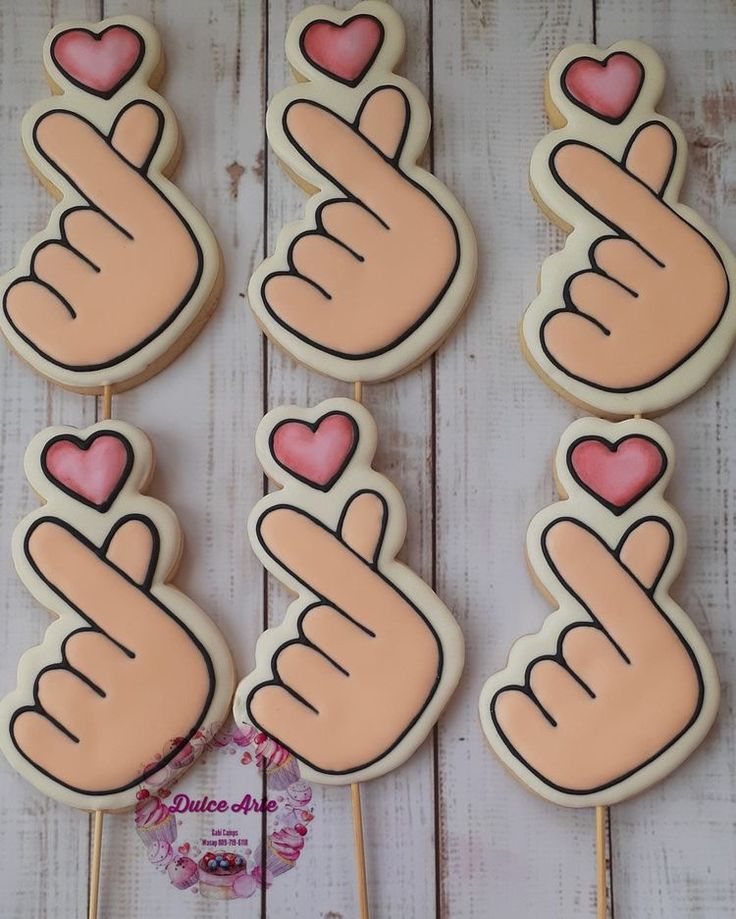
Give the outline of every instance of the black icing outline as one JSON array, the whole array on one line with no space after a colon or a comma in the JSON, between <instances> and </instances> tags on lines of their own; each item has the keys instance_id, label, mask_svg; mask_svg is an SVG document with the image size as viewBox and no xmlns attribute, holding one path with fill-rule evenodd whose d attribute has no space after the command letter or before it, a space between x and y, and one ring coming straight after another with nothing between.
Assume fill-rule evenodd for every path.
<instances>
[{"instance_id":1,"label":"black icing outline","mask_svg":"<svg viewBox=\"0 0 736 919\"><path fill-rule=\"evenodd\" d=\"M106 100L111 98L135 75L144 59L146 52L146 45L143 35L135 29L124 23L114 23L98 32L82 27L73 27L59 32L52 41L49 52L54 65L67 81L82 91ZM59 62L55 53L55 46L61 37L72 32L76 33L83 32L92 37L96 42L100 41L105 34L113 28L122 28L136 36L139 42L139 51L136 60L124 76L110 90L102 91L95 89L73 77Z\"/></svg>"},{"instance_id":2,"label":"black icing outline","mask_svg":"<svg viewBox=\"0 0 736 919\"><path fill-rule=\"evenodd\" d=\"M565 461L568 470L576 484L613 514L619 517L651 491L666 473L668 466L668 460L666 452L659 442L650 436L639 433L631 433L623 436L614 442L601 435L582 435L570 444L566 453ZM593 441L603 444L611 454L615 454L621 444L630 439L636 439L645 440L656 447L661 459L661 465L660 470L654 479L630 501L622 506L610 503L586 484L578 475L573 465L572 456L576 447L582 443Z\"/></svg>"},{"instance_id":3,"label":"black icing outline","mask_svg":"<svg viewBox=\"0 0 736 919\"><path fill-rule=\"evenodd\" d=\"M51 438L44 444L40 457L41 470L48 481L56 488L74 500L94 509L102 513L106 513L114 503L132 472L135 462L135 456L133 448L129 440L117 430L111 429L98 429L86 438L68 433L61 433ZM47 465L47 455L52 446L59 442L70 442L86 453L95 441L102 436L111 436L121 442L126 452L126 463L119 479L106 501L101 504L97 504L65 485L50 472Z\"/></svg>"},{"instance_id":4,"label":"black icing outline","mask_svg":"<svg viewBox=\"0 0 736 919\"><path fill-rule=\"evenodd\" d=\"M613 550L593 529L581 520L568 516L556 518L547 525L540 536L540 544L547 564L566 594L574 599L592 619L590 623L584 621L574 622L565 627L559 635L555 653L534 658L527 666L523 685L510 684L497 690L490 701L490 716L496 732L512 755L532 774L547 787L564 794L585 797L601 792L621 784L657 760L690 731L700 717L704 704L705 686L699 662L693 650L672 620L656 601L654 595L674 552L675 535L670 523L662 517L651 515L639 519L628 528ZM671 628L687 652L695 672L699 689L695 710L690 720L678 734L647 760L628 772L602 785L584 790L564 787L552 782L533 767L513 745L501 728L496 717L495 706L498 696L506 690L512 689L521 691L532 698L551 725L556 728L556 723L537 701L530 688L530 673L537 662L547 659L554 661L571 673L562 653L563 640L569 631L580 626L599 629L619 652L626 663L630 663L628 657L599 622L583 599L566 584L551 559L546 546L546 535L552 527L563 521L575 524L593 535L608 552L616 557L618 562L650 597L652 603ZM643 523L652 521L660 524L668 531L670 539L666 557L653 584L647 588L620 559L620 552L628 536ZM575 674L572 674L594 699L595 695Z\"/></svg>"},{"instance_id":5,"label":"black icing outline","mask_svg":"<svg viewBox=\"0 0 736 919\"><path fill-rule=\"evenodd\" d=\"M452 229L455 242L455 263L444 285L435 298L413 324L391 342L376 350L359 354L345 353L316 342L284 322L272 308L265 294L266 284L273 278L283 276L296 277L325 294L319 285L295 271L292 258L293 247L304 232L298 234L290 242L287 254L288 270L275 271L267 275L261 283L260 298L268 314L287 332L318 351L347 361L359 361L374 358L393 350L409 338L421 327L440 304L454 281L461 262L461 246L458 228L450 213L427 189L409 176L400 166L399 162L402 150L410 129L411 108L409 100L401 88L391 84L385 84L374 88L364 99L353 122L348 121L327 106L313 100L294 99L285 109L282 115L282 129L292 146L312 168L326 178L328 183L343 193L343 197L331 198L321 203L316 213L315 230L308 230L305 234L316 233L337 243L350 251L348 247L325 231L320 216L323 209L327 205L346 201L358 205L385 227L385 222L359 199L329 175L307 154L290 133L287 124L288 113L293 105L306 102L328 113L354 131L386 162L396 169L406 181L432 201L445 217ZM375 93L388 88L394 90L403 96L408 115L402 136L393 157L389 157L366 137L359 132L358 127L364 108ZM436 342L429 347L429 353L435 349Z\"/></svg>"},{"instance_id":6,"label":"black icing outline","mask_svg":"<svg viewBox=\"0 0 736 919\"><path fill-rule=\"evenodd\" d=\"M293 511L306 518L340 541L352 553L365 564L408 604L423 621L435 640L438 650L438 667L436 679L427 697L415 716L388 748L368 762L342 770L328 770L312 763L271 733L272 737L301 762L319 774L340 776L357 773L381 761L400 745L424 714L431 703L441 682L445 667L443 644L436 630L425 614L391 581L383 574L378 565L381 545L388 527L389 506L385 496L372 489L361 489L354 493L348 501L341 515L339 529L335 532L302 508L285 503L270 506L259 517L255 530L260 547L271 558L291 577L319 598L317 602L308 605L299 615L298 630L301 638L288 644L299 642L314 647L304 636L301 624L308 612L316 606L330 606L371 637L372 633L327 598L322 596L281 562L268 547L261 534L262 524L267 515L276 510L285 509ZM365 493L375 494L384 504L384 519L379 543L373 563L368 562L341 538L341 528L347 508L356 497ZM314 711L312 706L279 679L275 665L276 659L283 646L279 645L270 661L273 678L259 683L250 690L245 702L245 706L250 722L265 733L269 733L255 719L250 707L251 699L256 692L266 686L274 685L282 687L301 703Z\"/></svg>"},{"instance_id":7,"label":"black icing outline","mask_svg":"<svg viewBox=\"0 0 736 919\"><path fill-rule=\"evenodd\" d=\"M16 335L44 360L59 368L81 373L93 372L117 366L145 349L175 321L191 301L200 284L204 270L204 256L200 243L191 226L174 204L146 173L156 152L165 128L165 119L162 110L145 99L134 99L118 113L108 135L103 134L94 123L77 113L64 109L53 109L46 112L36 121L32 133L35 149L53 168L88 204L71 206L59 219L60 237L47 239L39 244L32 256L29 274L16 278L3 294L3 310L6 320ZM14 286L30 280L48 289L68 311L73 319L76 315L74 309L56 290L35 275L33 264L38 251L50 244L65 246L76 255L81 255L68 243L64 229L64 223L68 215L78 210L89 210L103 217L125 236L131 239L131 234L90 200L60 166L43 152L36 141L38 127L46 117L53 114L70 114L83 121L107 143L111 151L123 161L129 169L137 171L142 178L177 216L191 238L197 256L197 267L192 283L180 302L172 311L163 323L132 348L110 360L98 364L78 365L63 363L40 349L38 345L20 331L14 323L7 309L7 299ZM146 105L153 109L157 115L159 127L146 162L140 167L134 166L108 142L120 119L130 107L136 105ZM96 271L101 270L82 256Z\"/></svg>"},{"instance_id":8,"label":"black icing outline","mask_svg":"<svg viewBox=\"0 0 736 919\"><path fill-rule=\"evenodd\" d=\"M588 252L592 268L576 272L567 278L563 293L564 307L550 311L539 324L538 333L540 346L547 360L568 378L596 390L616 394L641 393L658 384L673 374L699 351L718 329L728 308L731 297L731 282L722 258L717 249L704 233L686 220L664 200L664 194L679 154L676 138L665 124L655 119L641 125L632 136L619 162L604 151L587 142L571 139L563 141L552 150L548 159L548 167L558 185L589 213L613 229L617 238L632 242L657 264L662 266L661 262L640 243L631 237L615 224L592 208L562 180L553 162L559 150L571 144L587 147L602 155L655 196L673 215L701 237L714 254L722 269L726 284L723 306L720 315L703 339L675 364L657 377L643 384L620 388L605 386L586 379L573 373L558 362L547 348L544 333L547 323L556 315L566 312L573 312L584 317L607 335L611 333L600 322L577 309L569 295L570 285L577 275L592 272L608 278L595 264L594 249L598 243L612 237L605 235L594 240ZM655 193L642 180L627 169L625 164L631 147L639 133L653 124L664 128L672 138L674 153L667 178L659 193ZM699 384L701 387L717 368L717 363ZM619 284L625 290L629 289Z\"/></svg>"},{"instance_id":9,"label":"black icing outline","mask_svg":"<svg viewBox=\"0 0 736 919\"><path fill-rule=\"evenodd\" d=\"M614 51L602 60L589 56L578 57L569 62L565 68L560 78L560 82L562 90L567 99L578 108L598 119L612 125L617 125L622 123L633 109L638 99L644 84L646 75L646 69L641 61L634 55L626 51ZM639 66L640 77L637 89L629 105L624 113L617 118L606 116L577 99L567 88L567 72L579 61L591 61L606 68L609 61L615 56L626 56L635 61Z\"/></svg>"},{"instance_id":10,"label":"black icing outline","mask_svg":"<svg viewBox=\"0 0 736 919\"><path fill-rule=\"evenodd\" d=\"M343 474L352 460L358 447L360 436L359 426L354 416L345 411L337 410L327 412L314 422L310 422L300 418L286 418L276 424L270 432L268 442L270 456L288 475L309 487L326 493L333 487ZM322 485L297 473L279 460L274 449L274 441L277 431L286 424L295 423L301 424L307 427L314 433L325 419L335 415L346 417L351 423L353 434L352 444L345 458L340 467L329 481Z\"/></svg>"},{"instance_id":11,"label":"black icing outline","mask_svg":"<svg viewBox=\"0 0 736 919\"><path fill-rule=\"evenodd\" d=\"M324 18L316 19L307 24L302 31L299 38L299 48L302 56L307 64L328 78L349 87L353 88L360 84L373 66L384 45L385 39L385 28L383 22L376 17L365 13L359 13L340 23ZM370 19L378 25L380 34L380 39L372 55L359 75L352 80L345 79L316 63L307 52L305 46L306 34L313 25L324 24L340 29L344 28L357 19Z\"/></svg>"},{"instance_id":12,"label":"black icing outline","mask_svg":"<svg viewBox=\"0 0 736 919\"><path fill-rule=\"evenodd\" d=\"M34 703L14 710L9 722L9 736L17 752L37 771L58 785L78 794L94 797L113 795L127 791L144 782L176 757L201 727L209 711L216 688L216 677L213 663L208 651L200 640L185 623L152 594L150 589L160 550L161 540L157 527L151 519L141 514L129 514L116 523L101 548L95 545L67 522L57 517L46 516L35 519L26 532L23 544L24 558L39 579L60 598L62 602L90 625L76 629L66 635L61 646L61 661L41 669L36 678L33 691ZM59 779L27 756L16 741L12 727L19 716L30 711L37 711L75 742L80 742L71 732L46 713L38 700L37 687L41 676L48 670L65 669L80 677L94 690L104 697L102 690L69 665L66 655L66 643L79 632L96 632L107 638L132 660L136 654L113 638L100 628L43 575L30 554L29 541L36 528L44 523L51 523L63 528L132 585L143 593L147 599L177 623L198 649L205 663L209 678L209 689L204 706L195 724L184 738L150 768L127 784L118 788L94 791L76 787ZM154 537L151 566L142 585L104 556L111 540L122 524L130 520L138 520L146 524Z\"/></svg>"}]
</instances>

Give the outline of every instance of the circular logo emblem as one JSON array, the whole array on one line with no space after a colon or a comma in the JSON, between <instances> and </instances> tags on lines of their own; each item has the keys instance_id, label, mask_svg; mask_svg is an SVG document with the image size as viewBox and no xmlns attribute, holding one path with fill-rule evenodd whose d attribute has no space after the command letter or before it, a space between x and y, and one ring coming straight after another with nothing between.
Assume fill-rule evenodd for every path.
<instances>
[{"instance_id":1,"label":"circular logo emblem","mask_svg":"<svg viewBox=\"0 0 736 919\"><path fill-rule=\"evenodd\" d=\"M240 727L232 723L208 739L207 732L198 732L176 757L141 786L134 814L135 830L143 843L150 862L176 890L208 898L224 900L256 898L257 892L294 867L307 844L314 815L311 786L301 778L296 759L272 739L250 726ZM176 777L192 763L199 747L202 751L195 765L178 782ZM268 836L261 844L263 813L267 814Z\"/></svg>"}]
</instances>

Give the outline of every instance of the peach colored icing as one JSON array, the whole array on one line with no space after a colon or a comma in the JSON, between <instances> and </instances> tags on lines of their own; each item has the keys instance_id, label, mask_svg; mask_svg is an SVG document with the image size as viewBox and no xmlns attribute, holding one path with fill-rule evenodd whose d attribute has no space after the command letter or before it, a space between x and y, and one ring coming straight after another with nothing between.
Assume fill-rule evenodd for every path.
<instances>
[{"instance_id":1,"label":"peach colored icing","mask_svg":"<svg viewBox=\"0 0 736 919\"><path fill-rule=\"evenodd\" d=\"M342 539L350 548L371 564L374 560L373 556L380 541L384 518L384 506L382 501L375 493L367 492L353 497L344 517L341 532Z\"/></svg>"},{"instance_id":2,"label":"peach colored icing","mask_svg":"<svg viewBox=\"0 0 736 919\"><path fill-rule=\"evenodd\" d=\"M254 691L249 706L259 726L288 743L296 755L326 771L345 771L380 757L395 743L421 711L437 679L440 663L438 641L425 621L395 588L329 531L297 510L278 506L263 515L260 530L263 542L280 563L326 603L313 607L301 620L304 634L319 650L299 642L281 647L273 663L281 685L263 685ZM376 552L375 515L371 513L368 520L374 544L369 550L365 539L359 539L364 551Z\"/></svg>"},{"instance_id":3,"label":"peach colored icing","mask_svg":"<svg viewBox=\"0 0 736 919\"><path fill-rule=\"evenodd\" d=\"M142 764L154 760L171 738L188 736L201 717L212 686L206 658L178 620L160 606L146 592L123 577L60 521L46 520L35 527L28 540L27 551L33 563L53 589L92 624L93 630L86 628L72 634L65 646L70 669L61 666L43 671L36 684L40 709L23 712L16 717L11 729L16 744L26 758L62 783L89 793L125 788L140 780ZM136 546L135 536L142 532L135 520L117 530L115 551L124 545L126 568L140 572L147 566L151 550L150 533ZM74 673L75 669L103 692L102 696ZM75 742L48 719L52 718L79 741Z\"/></svg>"},{"instance_id":4,"label":"peach colored icing","mask_svg":"<svg viewBox=\"0 0 736 919\"><path fill-rule=\"evenodd\" d=\"M700 695L700 675L684 643L644 589L599 538L576 521L562 520L549 527L546 538L547 553L561 583L587 606L600 630L584 622L566 632L561 650L566 665L544 658L532 666L530 677L531 696L513 687L497 693L493 714L507 741L544 780L562 789L583 792L600 788L638 769L684 732L696 713ZM633 531L634 546L622 548L622 556L637 552L635 567L644 583L658 576L671 537L661 523L650 521ZM593 696L573 676L583 680Z\"/></svg>"},{"instance_id":5,"label":"peach colored icing","mask_svg":"<svg viewBox=\"0 0 736 919\"><path fill-rule=\"evenodd\" d=\"M200 268L200 254L188 227L170 204L137 169L158 141L159 115L149 103L138 102L125 111L112 138L105 138L86 121L72 112L54 111L42 117L36 125L35 142L43 154L100 212L82 209L69 214L64 227L71 249L62 243L48 242L37 250L32 267L40 283L31 278L17 282L8 291L5 307L12 324L36 349L62 365L86 368L112 362L143 345L187 300Z\"/></svg>"},{"instance_id":6,"label":"peach colored icing","mask_svg":"<svg viewBox=\"0 0 736 919\"><path fill-rule=\"evenodd\" d=\"M670 136L660 125L652 125L640 132L628 166L641 172L640 178L655 183L654 191L600 151L579 142L564 143L553 154L553 165L560 183L588 209L633 240L605 239L597 244L593 257L609 276L589 272L576 276L568 292L574 308L553 314L542 328L543 342L553 361L570 375L597 386L617 390L645 387L672 371L704 342L721 318L727 298L728 282L723 264L708 241L657 197L665 164L671 163L674 150Z\"/></svg>"},{"instance_id":7,"label":"peach colored icing","mask_svg":"<svg viewBox=\"0 0 736 919\"><path fill-rule=\"evenodd\" d=\"M331 182L357 198L357 203L338 199L322 210L323 224L334 240L317 232L304 234L296 240L290 251L295 273L270 275L265 284L264 296L269 308L281 323L317 345L344 355L368 355L390 346L413 328L433 306L452 276L458 260L458 246L453 224L433 199L384 158L378 150L397 150L409 112L397 89L390 87L377 91L365 106L365 127L373 136L366 137L333 113L312 102L299 101L291 105L285 116L286 128L293 141Z\"/></svg>"}]
</instances>

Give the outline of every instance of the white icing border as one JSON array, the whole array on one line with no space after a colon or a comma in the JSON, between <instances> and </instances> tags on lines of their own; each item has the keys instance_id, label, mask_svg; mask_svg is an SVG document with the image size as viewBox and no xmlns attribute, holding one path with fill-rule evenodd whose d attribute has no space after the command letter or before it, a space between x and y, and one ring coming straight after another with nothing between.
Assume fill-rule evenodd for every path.
<instances>
[{"instance_id":1,"label":"white icing border","mask_svg":"<svg viewBox=\"0 0 736 919\"><path fill-rule=\"evenodd\" d=\"M716 717L720 692L718 674L711 654L693 622L668 593L679 572L686 552L686 532L682 520L663 497L674 466L674 446L663 428L651 421L636 419L613 423L594 418L581 418L570 425L562 436L556 455L555 468L560 488L568 497L540 511L529 524L526 544L529 564L543 591L552 596L559 607L546 618L539 632L519 638L512 646L506 667L488 679L481 692L479 706L481 725L490 745L506 767L530 789L551 802L570 807L608 806L638 794L663 779L686 759L704 739ZM571 516L587 525L613 550L636 520L650 516L660 517L670 525L673 535L671 555L653 593L654 600L676 627L696 658L702 674L704 693L701 709L694 723L675 743L631 776L602 790L588 794L569 794L551 787L532 772L513 754L497 731L490 713L493 696L503 687L524 684L527 667L532 660L555 652L560 634L571 623L592 621L589 615L561 584L549 565L542 550L542 535L552 521ZM667 458L667 469L652 489L619 516L614 515L575 481L567 466L567 453L571 444L582 437L601 437L613 443L633 434L649 437L661 446Z\"/></svg>"},{"instance_id":2,"label":"white icing border","mask_svg":"<svg viewBox=\"0 0 736 919\"><path fill-rule=\"evenodd\" d=\"M9 322L4 310L0 308L0 328L13 349L38 372L62 386L77 390L100 392L108 384L120 392L131 385L153 365L163 361L162 369L168 362L165 358L210 302L222 273L222 260L218 244L209 225L180 189L163 174L163 170L176 157L179 145L179 131L175 115L166 101L148 86L148 80L162 63L163 53L158 33L151 24L136 16L117 16L95 23L84 21L70 21L59 24L47 35L43 50L44 68L61 93L34 104L23 117L21 132L24 149L34 169L59 190L63 196L51 213L47 226L24 245L14 268L0 278L0 303L12 282L29 274L33 255L41 242L60 238L60 221L67 210L88 203L51 165L38 151L33 140L33 128L43 115L53 110L66 110L81 115L107 135L119 113L134 100L147 101L160 109L164 116L162 136L146 173L147 177L179 212L186 221L202 250L202 273L195 291L173 321L149 343L122 361L106 368L86 371L64 368L46 358L28 344ZM98 33L114 25L127 26L140 34L145 44L144 57L135 73L108 101L76 87L55 64L50 54L51 43L59 33L78 28Z\"/></svg>"},{"instance_id":3,"label":"white icing border","mask_svg":"<svg viewBox=\"0 0 736 919\"><path fill-rule=\"evenodd\" d=\"M604 49L588 44L576 44L565 49L556 57L549 70L547 83L551 102L568 122L564 127L553 131L537 144L530 163L530 183L544 206L573 228L562 249L545 260L541 269L539 293L524 314L521 332L530 362L545 381L566 398L590 411L613 416L660 413L681 402L703 386L728 355L736 336L736 259L723 240L694 210L678 201L687 166L687 141L679 125L656 111L665 83L664 65L655 51L640 42L626 40ZM540 339L540 328L547 315L563 306L563 292L567 279L578 270L590 268L589 248L597 238L611 234L611 228L588 211L558 184L549 168L549 158L554 148L567 139L583 141L619 160L637 127L653 119L668 127L676 141L677 155L663 199L673 210L694 227L714 246L723 262L730 285L729 301L717 327L694 354L662 380L636 391L624 393L609 392L571 378L545 354ZM616 52L628 52L642 63L645 73L643 84L634 105L620 124L612 125L588 113L570 100L562 90L561 77L566 67L576 58L589 57L599 61Z\"/></svg>"},{"instance_id":4,"label":"white icing border","mask_svg":"<svg viewBox=\"0 0 736 919\"><path fill-rule=\"evenodd\" d=\"M261 264L251 278L248 288L249 301L258 321L269 336L300 363L322 374L344 381L378 382L401 375L420 363L441 345L460 317L473 291L477 268L477 246L474 231L467 216L449 189L432 174L417 165L428 139L431 123L428 105L420 92L411 82L393 73L392 69L404 54L405 32L400 16L389 4L380 0L365 0L346 12L323 5L308 7L294 18L287 33L286 54L295 71L308 80L282 90L270 102L267 114L267 132L270 144L281 161L301 179L320 190L307 201L304 217L283 227L278 237L274 253ZM316 211L325 201L345 198L344 193L313 168L295 149L283 130L283 115L288 106L297 99L318 102L352 123L365 98L379 86L396 86L406 95L411 111L408 132L398 161L402 172L428 192L449 214L458 233L459 263L451 283L430 315L409 335L388 351L371 357L353 360L330 354L298 337L278 322L270 313L261 295L262 285L270 273L287 270L289 247L297 235L314 228ZM371 15L382 22L385 34L382 47L364 79L354 88L326 77L303 56L299 43L300 35L311 21L321 18L339 24L357 15Z\"/></svg>"},{"instance_id":5,"label":"white icing border","mask_svg":"<svg viewBox=\"0 0 736 919\"><path fill-rule=\"evenodd\" d=\"M407 566L396 559L406 534L406 510L399 492L386 478L371 467L377 443L377 431L374 419L362 405L345 398L328 399L310 410L290 405L279 407L266 415L256 431L256 448L260 462L269 478L281 486L258 502L249 516L248 533L253 550L266 569L298 597L288 608L281 624L264 632L256 644L256 667L237 687L234 703L234 715L237 723L253 723L245 708L248 695L258 684L273 679L272 659L278 648L298 635L297 625L301 613L320 599L309 591L263 549L256 533L257 523L268 508L288 503L305 511L335 531L349 499L357 492L369 489L382 495L388 506L387 524L377 561L377 569L417 607L435 630L443 651L443 671L429 703L411 727L386 755L368 767L342 774L324 773L301 763L301 772L308 781L334 785L344 785L376 778L396 768L409 758L429 734L457 685L464 665L464 640L461 630L449 610L426 583ZM287 419L300 420L312 424L331 411L350 415L358 425L358 446L340 477L327 493L302 483L273 460L270 448L270 434L278 424Z\"/></svg>"},{"instance_id":6,"label":"white icing border","mask_svg":"<svg viewBox=\"0 0 736 919\"><path fill-rule=\"evenodd\" d=\"M12 545L13 558L18 575L34 598L57 618L47 629L41 644L25 652L20 659L17 672L17 688L0 701L0 749L15 770L43 793L67 805L85 810L122 810L135 806L138 786L110 795L86 795L71 790L34 768L17 750L9 735L9 725L15 710L33 703L34 680L42 669L59 662L61 645L67 636L81 627L88 628L90 624L66 604L32 567L24 550L26 535L37 519L54 516L71 525L97 547L101 546L118 520L130 514L139 514L151 519L159 533L159 553L149 592L196 636L209 653L214 670L215 690L202 724L203 729L214 729L228 717L234 682L234 667L228 644L211 619L187 596L169 583L176 570L182 550L182 533L176 514L164 503L142 493L153 475L154 457L151 442L143 432L128 423L117 421L102 421L83 429L64 426L48 427L35 436L26 450L24 465L29 482L44 503L20 522L14 531ZM47 443L60 435L71 435L85 440L98 431L115 431L128 440L133 450L133 466L126 481L109 509L103 513L74 499L49 480L41 467L41 456Z\"/></svg>"}]
</instances>

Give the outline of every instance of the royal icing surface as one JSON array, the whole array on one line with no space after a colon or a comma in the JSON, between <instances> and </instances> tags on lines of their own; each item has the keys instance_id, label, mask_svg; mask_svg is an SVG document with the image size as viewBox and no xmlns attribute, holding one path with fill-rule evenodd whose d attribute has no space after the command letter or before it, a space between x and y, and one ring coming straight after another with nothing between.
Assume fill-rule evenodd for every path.
<instances>
[{"instance_id":1,"label":"royal icing surface","mask_svg":"<svg viewBox=\"0 0 736 919\"><path fill-rule=\"evenodd\" d=\"M42 792L72 806L90 810L114 810L134 806L139 785L175 760L197 731L215 731L228 714L234 678L231 656L222 636L202 610L171 584L182 548L178 521L169 507L143 493L152 475L153 459L149 438L129 424L106 420L84 430L54 426L38 434L27 448L25 467L29 482L45 503L20 523L13 537L13 557L19 575L32 595L58 618L48 629L41 645L25 653L19 663L17 688L0 703L0 748L15 769Z\"/></svg>"},{"instance_id":2,"label":"royal icing surface","mask_svg":"<svg viewBox=\"0 0 736 919\"><path fill-rule=\"evenodd\" d=\"M376 449L376 425L366 409L349 399L331 399L309 410L286 405L269 413L258 428L255 445L265 472L281 487L256 504L249 520L249 536L255 552L268 570L297 595L282 624L263 633L256 647L256 669L239 684L234 705L235 720L255 724L292 752L303 763L302 772L309 780L332 784L347 784L380 776L408 758L428 734L459 680L464 658L463 638L455 620L427 584L395 558L405 539L406 513L398 491L370 466ZM303 476L305 462L313 463L314 440L304 439L285 464L283 454L277 457L275 433L292 424L317 434L334 418L349 418L355 441L346 460L345 441L332 440L333 461L321 454L321 467L332 476L327 486Z\"/></svg>"},{"instance_id":3,"label":"royal icing surface","mask_svg":"<svg viewBox=\"0 0 736 919\"><path fill-rule=\"evenodd\" d=\"M664 778L698 746L714 721L719 701L719 682L713 659L691 620L668 593L684 559L686 538L683 523L663 497L674 465L673 445L662 427L643 419L615 423L584 417L568 427L557 450L556 471L563 500L538 513L526 534L528 559L542 591L558 605L537 634L521 638L512 648L506 668L487 680L479 701L483 731L503 763L531 789L554 803L570 806L609 805L628 798ZM631 462L622 451L630 444L652 446L647 463ZM597 449L586 458L586 473L583 479L577 458L581 447L594 444Z\"/></svg>"},{"instance_id":4,"label":"royal icing surface","mask_svg":"<svg viewBox=\"0 0 736 919\"><path fill-rule=\"evenodd\" d=\"M369 0L344 13L327 6L310 7L297 16L289 28L286 43L287 58L304 81L279 93L269 104L267 123L269 142L285 166L316 193L309 199L304 218L283 228L274 254L259 267L249 284L249 299L256 316L270 337L299 361L320 372L347 381L373 381L395 377L413 366L438 346L460 316L474 285L477 256L472 226L450 191L432 175L416 165L430 133L428 105L415 86L392 72L404 49L404 27L397 13L386 3Z\"/></svg>"},{"instance_id":5,"label":"royal icing surface","mask_svg":"<svg viewBox=\"0 0 736 919\"><path fill-rule=\"evenodd\" d=\"M655 52L638 42L625 41L604 50L591 45L575 45L560 53L549 70L548 105L555 125L565 124L538 143L529 168L533 190L544 211L571 232L562 251L548 258L542 266L540 292L523 317L522 336L527 358L543 378L566 397L592 410L616 416L664 411L701 388L728 353L736 333L736 313L732 293L736 267L733 255L712 228L678 199L686 168L686 141L678 125L656 112L665 77L662 62Z\"/></svg>"},{"instance_id":6,"label":"royal icing surface","mask_svg":"<svg viewBox=\"0 0 736 919\"><path fill-rule=\"evenodd\" d=\"M44 230L26 243L15 268L0 280L0 325L12 347L38 371L66 388L95 392L110 384L116 391L132 386L161 369L188 343L215 305L221 271L220 251L209 227L185 196L166 177L178 157L179 137L175 116L163 98L148 87L160 80L163 59L158 35L151 25L136 17L122 16L95 24L62 24L50 32L44 47L44 65L57 95L33 106L23 120L22 139L32 166L61 199Z\"/></svg>"}]
</instances>

